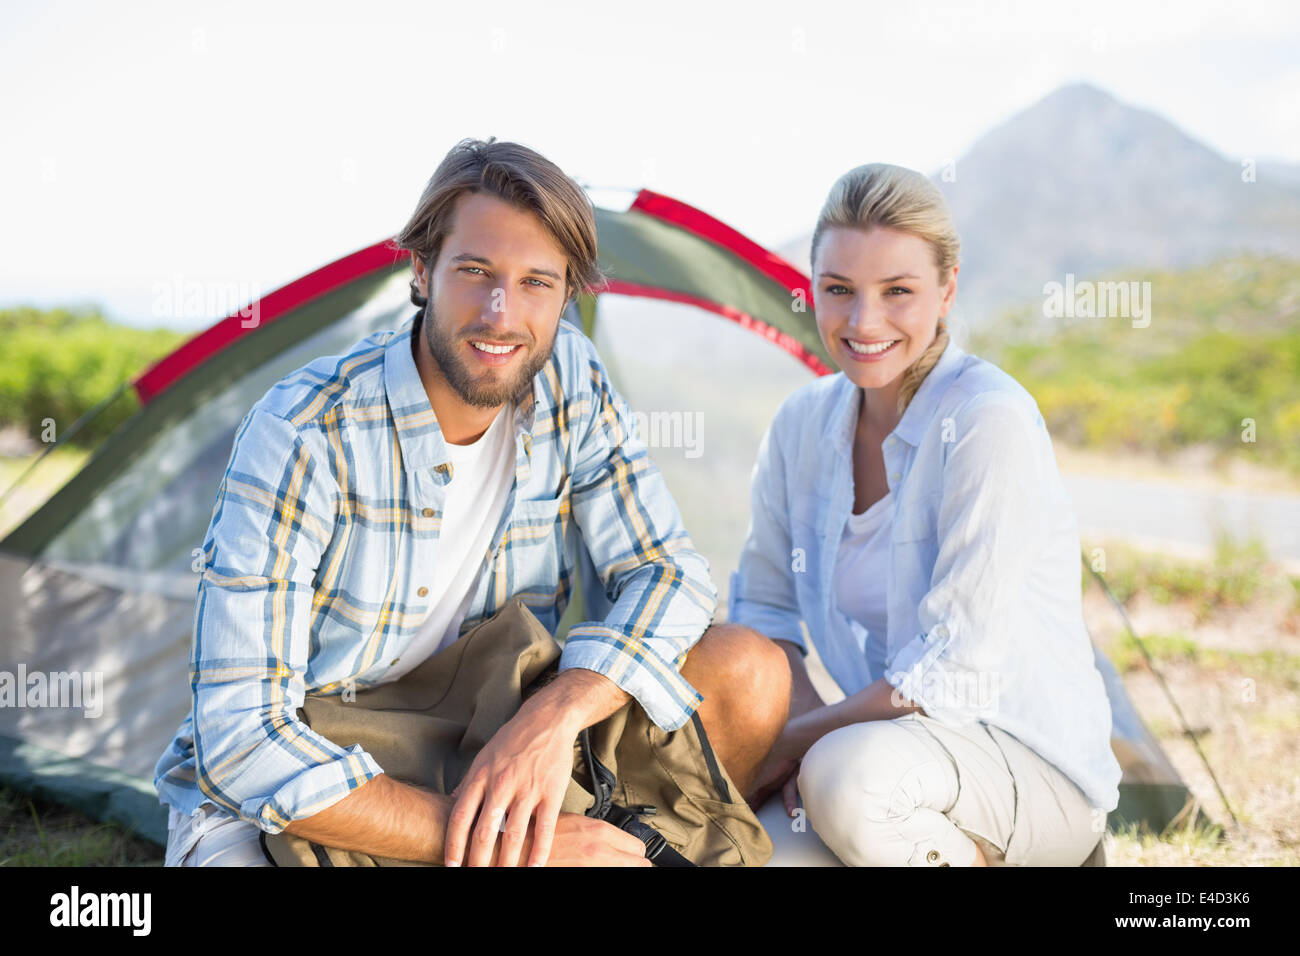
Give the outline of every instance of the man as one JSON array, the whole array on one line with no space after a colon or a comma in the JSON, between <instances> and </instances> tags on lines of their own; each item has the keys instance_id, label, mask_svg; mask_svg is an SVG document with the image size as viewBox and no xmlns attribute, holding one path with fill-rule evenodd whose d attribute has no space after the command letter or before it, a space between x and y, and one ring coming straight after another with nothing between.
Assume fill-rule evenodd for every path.
<instances>
[{"instance_id":1,"label":"man","mask_svg":"<svg viewBox=\"0 0 1300 956\"><path fill-rule=\"evenodd\" d=\"M560 316L574 296L599 282L594 215L583 191L548 160L518 144L466 140L439 165L397 243L413 258L412 302L422 309L399 330L372 334L345 354L316 360L271 388L241 423L205 541L192 656L193 709L155 770L159 795L171 808L168 865L263 864L259 829L382 856L459 865L646 864L642 842L609 824L560 811L578 733L634 700L660 728L677 729L697 708L716 753L744 792L787 717L790 673L783 651L756 632L733 625L709 626L717 601L706 562L693 548L676 507L590 341ZM443 796L392 780L360 746L347 751L311 731L295 714L306 693L343 693L397 679L517 595L554 631L566 604L579 543L603 582L607 614L569 629L558 672L482 749L453 796Z\"/></svg>"}]
</instances>

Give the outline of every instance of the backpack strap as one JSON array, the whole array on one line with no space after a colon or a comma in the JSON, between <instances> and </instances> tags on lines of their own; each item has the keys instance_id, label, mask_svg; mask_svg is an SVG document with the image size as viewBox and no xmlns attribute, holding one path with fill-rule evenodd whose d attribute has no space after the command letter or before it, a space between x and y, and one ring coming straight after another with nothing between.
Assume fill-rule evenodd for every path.
<instances>
[{"instance_id":1,"label":"backpack strap","mask_svg":"<svg viewBox=\"0 0 1300 956\"><path fill-rule=\"evenodd\" d=\"M624 807L613 802L612 797L616 781L615 775L595 757L587 728L579 733L579 743L588 772L595 798L595 802L586 815L609 823L637 837L646 845L646 855L655 866L672 867L695 867L695 864L674 849L658 831L641 821L638 817L652 815L657 812L657 807L651 806Z\"/></svg>"}]
</instances>

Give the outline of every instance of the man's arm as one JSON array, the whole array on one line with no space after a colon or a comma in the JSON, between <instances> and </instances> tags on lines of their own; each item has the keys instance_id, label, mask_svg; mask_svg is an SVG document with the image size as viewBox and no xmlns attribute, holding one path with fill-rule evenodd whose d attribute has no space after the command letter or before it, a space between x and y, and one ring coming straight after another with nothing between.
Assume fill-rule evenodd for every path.
<instances>
[{"instance_id":1,"label":"man's arm","mask_svg":"<svg viewBox=\"0 0 1300 956\"><path fill-rule=\"evenodd\" d=\"M680 674L680 664L711 623L718 601L707 561L695 549L661 472L650 458L643 440L634 433L631 413L622 397L616 393L593 347L586 343L587 372L592 393L591 407L580 428L571 483L571 505L574 519L611 606L603 621L583 621L570 628L559 665L561 672L580 667L606 677L639 703L653 722L664 730L674 730L687 723L702 697Z\"/></svg>"},{"instance_id":2,"label":"man's arm","mask_svg":"<svg viewBox=\"0 0 1300 956\"><path fill-rule=\"evenodd\" d=\"M445 827L452 798L397 781L385 774L381 774L337 803L305 819L292 821L284 832L328 846L396 859L439 864L443 859Z\"/></svg>"},{"instance_id":3,"label":"man's arm","mask_svg":"<svg viewBox=\"0 0 1300 956\"><path fill-rule=\"evenodd\" d=\"M311 730L296 717L304 697L315 570L332 533L335 488L326 464L313 453L294 423L257 406L242 421L217 497L204 548L204 566L198 587L191 663L196 783L207 799L272 834L329 806L383 772L375 760L358 746L345 750Z\"/></svg>"},{"instance_id":4,"label":"man's arm","mask_svg":"<svg viewBox=\"0 0 1300 956\"><path fill-rule=\"evenodd\" d=\"M440 863L444 861L444 835L451 798L400 782L383 773L332 806L306 820L294 821L284 831L327 846L415 862ZM555 849L548 862L556 866L649 866L644 844L637 838L600 820L590 819L580 814L560 814ZM523 853L531 853L531 836L524 841Z\"/></svg>"}]
</instances>

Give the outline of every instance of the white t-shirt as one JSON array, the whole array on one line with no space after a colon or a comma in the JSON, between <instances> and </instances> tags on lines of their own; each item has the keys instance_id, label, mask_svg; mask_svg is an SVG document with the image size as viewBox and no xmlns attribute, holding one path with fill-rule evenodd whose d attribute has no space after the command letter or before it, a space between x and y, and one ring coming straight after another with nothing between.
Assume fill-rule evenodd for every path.
<instances>
[{"instance_id":1,"label":"white t-shirt","mask_svg":"<svg viewBox=\"0 0 1300 956\"><path fill-rule=\"evenodd\" d=\"M410 646L384 676L384 682L396 680L457 639L459 630L479 581L479 572L486 568L485 553L496 543L493 538L514 480L515 466L514 404L508 402L479 440L467 445L445 444L453 467L442 515L433 580L428 583L431 610Z\"/></svg>"},{"instance_id":2,"label":"white t-shirt","mask_svg":"<svg viewBox=\"0 0 1300 956\"><path fill-rule=\"evenodd\" d=\"M868 634L864 651L872 665L872 673L883 672L886 651L887 617L887 579L890 556L891 530L894 504L891 491L861 514L850 514L838 550L833 577L833 586L836 605L844 614L867 629Z\"/></svg>"}]
</instances>

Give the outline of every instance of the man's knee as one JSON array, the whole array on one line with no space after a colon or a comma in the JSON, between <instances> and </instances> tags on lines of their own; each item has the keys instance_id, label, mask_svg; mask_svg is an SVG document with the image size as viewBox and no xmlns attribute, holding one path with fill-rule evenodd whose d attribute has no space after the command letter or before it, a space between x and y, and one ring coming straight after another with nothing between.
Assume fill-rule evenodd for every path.
<instances>
[{"instance_id":1,"label":"man's knee","mask_svg":"<svg viewBox=\"0 0 1300 956\"><path fill-rule=\"evenodd\" d=\"M771 711L782 724L788 712L791 678L788 658L777 644L758 632L738 624L724 623L710 626L688 655L681 672L704 696L731 709L741 707L747 710Z\"/></svg>"}]
</instances>

